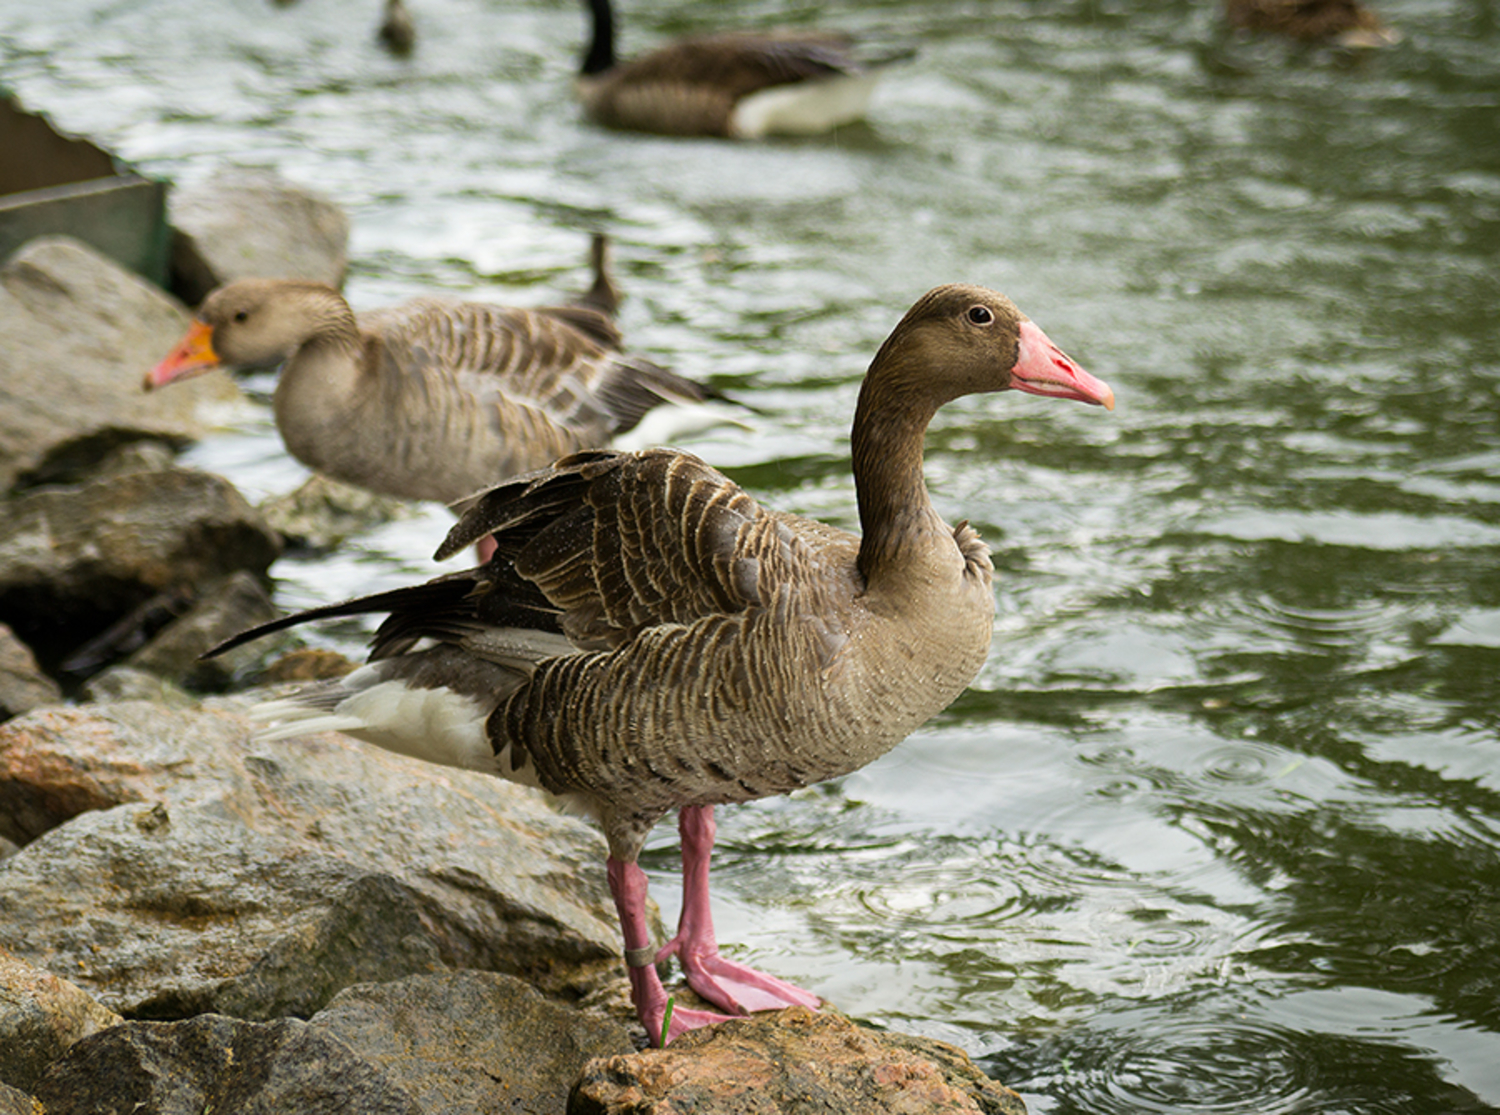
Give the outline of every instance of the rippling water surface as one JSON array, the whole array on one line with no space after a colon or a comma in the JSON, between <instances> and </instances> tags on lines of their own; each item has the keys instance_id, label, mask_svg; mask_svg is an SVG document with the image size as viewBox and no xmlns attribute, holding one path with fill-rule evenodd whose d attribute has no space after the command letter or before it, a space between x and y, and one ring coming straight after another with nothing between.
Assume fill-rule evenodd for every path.
<instances>
[{"instance_id":1,"label":"rippling water surface","mask_svg":"<svg viewBox=\"0 0 1500 1115\"><path fill-rule=\"evenodd\" d=\"M579 122L567 91L583 18L568 0L410 0L423 37L409 63L374 49L378 2L57 0L0 10L2 80L69 127L99 136L151 171L190 182L226 159L273 167L338 199L354 216L352 300L366 307L430 289L537 304L582 285L586 229L613 233L632 343L765 409L754 434L718 430L688 443L777 504L853 525L845 431L863 366L904 309L930 285L964 279L1001 288L1119 396L1116 413L1016 396L964 401L941 414L929 439L929 475L939 507L982 528L1000 571L995 651L973 691L885 760L838 783L722 813L721 934L764 965L813 986L859 1019L957 1041L1041 1112L1375 1113L1500 1110L1500 200L1500 33L1492 0L1386 0L1403 43L1366 60L1222 36L1210 6L1123 0L630 3L627 46L732 17L743 24L822 21L921 44L920 58L884 83L869 124L815 140L740 146L604 134ZM421 577L447 519L438 511L373 532L333 560L277 566L288 607ZM263 414L192 451L255 494L298 482ZM675 907L675 836L663 825L649 865L669 916Z\"/></svg>"}]
</instances>

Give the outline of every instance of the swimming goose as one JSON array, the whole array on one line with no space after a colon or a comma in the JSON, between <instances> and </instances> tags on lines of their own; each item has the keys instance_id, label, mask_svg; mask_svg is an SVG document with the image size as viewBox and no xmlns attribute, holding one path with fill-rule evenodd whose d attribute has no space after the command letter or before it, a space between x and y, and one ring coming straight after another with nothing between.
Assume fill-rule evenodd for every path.
<instances>
[{"instance_id":1,"label":"swimming goose","mask_svg":"<svg viewBox=\"0 0 1500 1115\"><path fill-rule=\"evenodd\" d=\"M386 0L381 22L377 32L377 37L392 53L402 56L410 54L415 46L416 36L415 22L402 0Z\"/></svg>"},{"instance_id":2,"label":"swimming goose","mask_svg":"<svg viewBox=\"0 0 1500 1115\"><path fill-rule=\"evenodd\" d=\"M770 134L816 134L863 117L883 66L914 54L909 47L863 58L850 36L803 31L727 32L684 38L626 62L616 61L614 14L609 0L586 0L592 16L592 34L575 88L586 114L596 122L614 128L663 134L757 138Z\"/></svg>"},{"instance_id":3,"label":"swimming goose","mask_svg":"<svg viewBox=\"0 0 1500 1115\"><path fill-rule=\"evenodd\" d=\"M488 564L418 585L305 612L241 634L221 649L308 619L389 611L374 637L368 664L341 680L262 706L259 716L275 724L262 738L284 738L315 730L341 730L391 750L540 787L599 819L608 845L607 874L620 918L633 999L648 1036L660 1041L668 999L655 965L676 955L692 989L729 1015L792 1005L818 1006L817 995L720 956L709 911L708 872L716 805L780 794L855 771L885 753L962 693L987 657L994 612L989 551L972 528L944 524L929 499L922 468L924 432L937 407L967 394L1008 389L1114 407L1112 390L1076 365L1003 296L978 286L935 288L916 303L881 346L864 380L852 428L852 461L862 535L768 508L695 456L671 450L581 452L492 489L473 503L439 550L440 559L488 535L497 546ZM679 931L659 950L649 939L640 851L650 829L673 808L680 812L684 887ZM681 1008L672 1011L667 1038L729 1016Z\"/></svg>"},{"instance_id":4,"label":"swimming goose","mask_svg":"<svg viewBox=\"0 0 1500 1115\"><path fill-rule=\"evenodd\" d=\"M584 304L531 310L424 298L356 316L336 289L311 282L251 279L230 283L207 296L183 340L144 378L147 391L219 367L253 367L285 361L272 399L276 422L289 453L314 470L380 494L453 503L512 475L540 467L566 453L606 444L662 402L701 403L708 390L621 348L621 338L609 315L618 297L601 266ZM596 242L595 259L602 264L602 246Z\"/></svg>"},{"instance_id":5,"label":"swimming goose","mask_svg":"<svg viewBox=\"0 0 1500 1115\"><path fill-rule=\"evenodd\" d=\"M1382 47L1399 42L1401 36L1385 25L1377 15L1358 0L1225 0L1226 21L1232 26L1245 31L1275 33L1306 42L1322 42L1353 49Z\"/></svg>"}]
</instances>

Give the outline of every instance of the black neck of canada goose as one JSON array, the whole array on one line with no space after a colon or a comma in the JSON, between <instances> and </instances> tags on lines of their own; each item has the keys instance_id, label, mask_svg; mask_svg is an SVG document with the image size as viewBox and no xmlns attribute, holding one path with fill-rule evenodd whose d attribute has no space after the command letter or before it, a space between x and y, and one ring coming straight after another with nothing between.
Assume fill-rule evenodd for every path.
<instances>
[{"instance_id":1,"label":"black neck of canada goose","mask_svg":"<svg viewBox=\"0 0 1500 1115\"><path fill-rule=\"evenodd\" d=\"M615 24L613 11L609 0L586 0L592 16L592 32L590 42L582 62L581 75L588 76L602 74L615 66L617 60L615 50Z\"/></svg>"}]
</instances>

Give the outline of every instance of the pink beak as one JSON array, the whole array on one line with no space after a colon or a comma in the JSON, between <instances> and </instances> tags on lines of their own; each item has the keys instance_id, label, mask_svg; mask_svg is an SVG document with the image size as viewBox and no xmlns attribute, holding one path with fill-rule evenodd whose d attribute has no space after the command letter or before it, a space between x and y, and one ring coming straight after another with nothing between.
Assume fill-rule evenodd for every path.
<instances>
[{"instance_id":1,"label":"pink beak","mask_svg":"<svg viewBox=\"0 0 1500 1115\"><path fill-rule=\"evenodd\" d=\"M1011 387L1029 393L1048 397L1072 399L1114 410L1114 393L1108 385L1082 369L1056 346L1039 327L1028 320L1023 320L1020 327L1020 342L1017 362L1011 373Z\"/></svg>"}]
</instances>

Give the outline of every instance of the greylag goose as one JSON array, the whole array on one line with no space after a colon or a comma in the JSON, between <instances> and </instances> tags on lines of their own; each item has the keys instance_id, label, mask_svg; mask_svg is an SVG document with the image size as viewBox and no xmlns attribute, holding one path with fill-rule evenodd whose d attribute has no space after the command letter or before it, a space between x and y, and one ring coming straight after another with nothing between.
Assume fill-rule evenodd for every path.
<instances>
[{"instance_id":1,"label":"greylag goose","mask_svg":"<svg viewBox=\"0 0 1500 1115\"><path fill-rule=\"evenodd\" d=\"M609 0L586 0L592 16L592 33L577 82L577 93L587 116L607 127L662 134L757 138L770 134L816 134L863 117L883 66L914 54L910 47L862 57L854 40L846 35L805 31L723 32L680 39L629 61L616 60L614 14Z\"/></svg>"},{"instance_id":2,"label":"greylag goose","mask_svg":"<svg viewBox=\"0 0 1500 1115\"><path fill-rule=\"evenodd\" d=\"M229 283L206 297L184 339L144 378L147 391L218 367L243 368L284 362L272 400L277 425L289 453L317 472L382 494L453 503L508 476L531 470L578 449L601 446L634 427L657 404L702 402L708 390L620 347L622 341L609 315L618 297L601 266L584 304L531 310L424 298L356 316L332 287L308 282L252 279Z\"/></svg>"},{"instance_id":3,"label":"greylag goose","mask_svg":"<svg viewBox=\"0 0 1500 1115\"><path fill-rule=\"evenodd\" d=\"M583 452L491 489L472 504L438 551L443 558L488 535L497 547L487 565L413 586L304 612L241 634L222 648L310 619L384 611L367 664L345 678L262 706L259 715L274 725L262 738L285 738L313 730L341 730L388 749L541 787L598 818L608 845L607 876L617 906L635 1008L653 1042L747 1011L820 1003L816 995L719 955L709 905L708 872L716 805L780 794L852 772L881 756L952 701L979 671L990 645L994 608L989 551L969 525L948 526L933 507L923 478L923 433L938 407L967 394L1008 390L1114 407L1111 389L1076 365L1003 296L981 287L951 284L922 296L881 346L863 382L852 427L852 462L862 535L765 507L692 454L663 449ZM684 887L679 931L662 949L650 941L639 853L650 829L673 808L680 812ZM676 1009L662 1034L668 999L655 965L676 955L691 987L722 1012Z\"/></svg>"},{"instance_id":4,"label":"greylag goose","mask_svg":"<svg viewBox=\"0 0 1500 1115\"><path fill-rule=\"evenodd\" d=\"M1308 43L1326 43L1353 49L1384 47L1399 42L1400 36L1385 25L1375 13L1358 0L1225 0L1225 17L1230 26L1244 31L1274 33Z\"/></svg>"}]
</instances>

